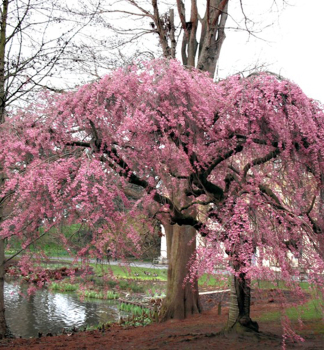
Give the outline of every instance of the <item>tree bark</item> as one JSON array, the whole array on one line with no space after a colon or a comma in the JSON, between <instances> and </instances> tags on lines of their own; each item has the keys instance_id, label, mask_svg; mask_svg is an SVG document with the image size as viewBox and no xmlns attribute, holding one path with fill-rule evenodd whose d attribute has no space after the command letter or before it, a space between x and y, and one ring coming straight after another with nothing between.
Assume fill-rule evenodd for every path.
<instances>
[{"instance_id":1,"label":"tree bark","mask_svg":"<svg viewBox=\"0 0 324 350\"><path fill-rule=\"evenodd\" d=\"M172 51L170 46L168 42L168 34L165 27L164 27L162 19L160 15L157 0L152 0L152 4L154 13L153 19L155 24L157 28L157 32L159 36L159 41L163 52L163 56L166 58L173 58L172 55Z\"/></svg>"},{"instance_id":2,"label":"tree bark","mask_svg":"<svg viewBox=\"0 0 324 350\"><path fill-rule=\"evenodd\" d=\"M227 20L228 0L210 0L210 7L207 7L205 16L202 21L202 28L199 46L199 54L197 66L197 69L208 72L212 78L215 76L216 65L219 58L222 46L226 36L225 33L225 25Z\"/></svg>"},{"instance_id":3,"label":"tree bark","mask_svg":"<svg viewBox=\"0 0 324 350\"><path fill-rule=\"evenodd\" d=\"M4 122L5 118L6 99L5 82L5 59L6 37L7 18L8 14L8 0L4 0L3 2L2 0L1 18L0 37L0 124Z\"/></svg>"},{"instance_id":4,"label":"tree bark","mask_svg":"<svg viewBox=\"0 0 324 350\"><path fill-rule=\"evenodd\" d=\"M165 224L162 226L164 226L166 238L167 250L167 258L170 263L171 259L172 243L172 236L173 238L172 232L173 234L173 228L174 226L170 224Z\"/></svg>"},{"instance_id":5,"label":"tree bark","mask_svg":"<svg viewBox=\"0 0 324 350\"><path fill-rule=\"evenodd\" d=\"M4 338L6 335L6 329L7 331L6 323L5 314L4 295L4 279L5 271L4 267L5 259L4 251L5 245L5 241L2 239L0 239L0 339Z\"/></svg>"},{"instance_id":6,"label":"tree bark","mask_svg":"<svg viewBox=\"0 0 324 350\"><path fill-rule=\"evenodd\" d=\"M237 278L234 274L231 279L230 297L230 301L229 314L227 324L224 331L241 330L249 330L258 332L258 323L251 320L250 315L251 291L250 280L246 278L245 274L241 273Z\"/></svg>"},{"instance_id":7,"label":"tree bark","mask_svg":"<svg viewBox=\"0 0 324 350\"><path fill-rule=\"evenodd\" d=\"M172 242L171 253L168 270L167 294L162 306L160 317L161 322L171 319L184 319L190 315L202 312L199 300L198 285L197 279L192 283L188 281L184 282L188 272L188 264L190 259L196 248L196 232L194 228L190 226L182 226L174 225L172 229Z\"/></svg>"}]
</instances>

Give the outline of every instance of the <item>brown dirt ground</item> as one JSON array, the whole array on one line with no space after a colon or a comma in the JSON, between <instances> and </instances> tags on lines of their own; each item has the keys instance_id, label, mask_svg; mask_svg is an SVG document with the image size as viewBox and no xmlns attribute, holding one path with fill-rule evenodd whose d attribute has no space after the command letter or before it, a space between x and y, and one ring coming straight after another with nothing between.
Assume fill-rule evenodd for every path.
<instances>
[{"instance_id":1,"label":"brown dirt ground","mask_svg":"<svg viewBox=\"0 0 324 350\"><path fill-rule=\"evenodd\" d=\"M222 307L222 314L218 316L218 309L217 305L209 310L181 321L172 320L165 323L155 323L145 327L137 327L123 328L119 325L112 325L103 331L88 331L65 335L43 337L36 339L8 339L0 341L0 349L42 349L46 350L55 349L62 349L77 350L92 349L101 350L105 349L116 350L122 349L151 350L157 349L180 350L186 349L190 350L217 349L227 350L246 349L253 350L282 349L282 328L280 322L259 322L261 334L248 334L214 335L220 331L226 322L228 311L227 307ZM286 349L300 349L317 350L324 349L324 322L318 321L304 324L303 329L296 325L296 330L305 337L305 342L301 343L288 342ZM251 312L253 319L257 320L263 313L280 309L280 304L274 301L264 297L252 305ZM205 296L203 302L205 308L215 305L215 301L209 296Z\"/></svg>"}]
</instances>

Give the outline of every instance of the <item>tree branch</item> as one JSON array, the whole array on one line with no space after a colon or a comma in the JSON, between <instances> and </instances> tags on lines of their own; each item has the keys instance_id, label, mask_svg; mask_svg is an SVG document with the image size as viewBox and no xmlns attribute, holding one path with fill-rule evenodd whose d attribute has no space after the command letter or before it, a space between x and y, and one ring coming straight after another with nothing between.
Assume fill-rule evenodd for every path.
<instances>
[{"instance_id":1,"label":"tree branch","mask_svg":"<svg viewBox=\"0 0 324 350\"><path fill-rule=\"evenodd\" d=\"M279 199L274 193L268 186L264 184L260 184L259 187L260 191L263 193L264 193L274 200L276 202L276 206L278 209L282 209L285 210L285 209L282 205L280 200Z\"/></svg>"},{"instance_id":2,"label":"tree branch","mask_svg":"<svg viewBox=\"0 0 324 350\"><path fill-rule=\"evenodd\" d=\"M268 161L277 157L277 156L280 152L280 150L278 148L268 153L266 156L259 158L254 159L253 161L248 163L244 168L243 173L244 171L243 177L246 178L247 173L252 166L257 165L265 164Z\"/></svg>"},{"instance_id":3,"label":"tree branch","mask_svg":"<svg viewBox=\"0 0 324 350\"><path fill-rule=\"evenodd\" d=\"M227 152L222 156L220 156L210 165L206 171L209 176L211 173L215 168L218 165L225 160L229 158L234 154L241 152L243 149L243 145L239 144L234 149Z\"/></svg>"}]
</instances>

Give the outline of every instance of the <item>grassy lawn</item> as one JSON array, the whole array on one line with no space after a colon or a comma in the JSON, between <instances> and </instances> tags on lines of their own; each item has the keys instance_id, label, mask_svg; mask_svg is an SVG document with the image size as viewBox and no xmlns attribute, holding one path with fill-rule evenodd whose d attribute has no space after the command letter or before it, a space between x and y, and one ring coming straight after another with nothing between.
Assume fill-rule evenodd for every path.
<instances>
[{"instance_id":1,"label":"grassy lawn","mask_svg":"<svg viewBox=\"0 0 324 350\"><path fill-rule=\"evenodd\" d=\"M69 283L67 279L60 282L54 282L51 287L52 290L69 292L78 290L80 285L86 283L90 282L95 286L95 290L104 287L111 289L117 288L123 290L127 290L134 293L145 293L152 296L164 294L165 285L167 281L167 270L165 269L149 268L129 266L128 267L116 265L98 264L90 264L95 274L89 275L85 278L77 277L74 284ZM199 280L199 286L217 289L223 289L228 287L228 276L213 276L205 274ZM54 269L59 269L64 266L69 267L72 265L71 261L63 261L55 264L49 263L45 263L41 266L45 268ZM155 282L166 282L162 284L155 285ZM92 293L91 297L95 297L95 293ZM103 278L103 276L108 276L108 279L107 278ZM109 277L111 275L111 280Z\"/></svg>"},{"instance_id":2,"label":"grassy lawn","mask_svg":"<svg viewBox=\"0 0 324 350\"><path fill-rule=\"evenodd\" d=\"M152 280L167 281L167 270L165 269L146 268L140 267L130 267L114 265L109 265L89 264L94 270L95 274L100 277L106 274L113 274L116 278L127 279L147 281Z\"/></svg>"},{"instance_id":3,"label":"grassy lawn","mask_svg":"<svg viewBox=\"0 0 324 350\"><path fill-rule=\"evenodd\" d=\"M225 275L213 275L205 274L201 276L198 281L198 285L201 287L213 287L216 289L227 289L229 285L229 276Z\"/></svg>"},{"instance_id":4,"label":"grassy lawn","mask_svg":"<svg viewBox=\"0 0 324 350\"><path fill-rule=\"evenodd\" d=\"M312 299L305 304L297 307L292 307L284 310L284 315L288 316L291 321L297 322L300 317L302 321L321 320L323 316L321 307L323 307L323 301L316 299ZM282 314L278 311L274 311L276 312L271 312L263 314L257 321L267 321L271 322L276 321L280 321Z\"/></svg>"},{"instance_id":5,"label":"grassy lawn","mask_svg":"<svg viewBox=\"0 0 324 350\"><path fill-rule=\"evenodd\" d=\"M289 290L292 288L283 281L279 281L273 282L275 281L259 280L256 280L252 281L252 288L265 289L272 289ZM299 282L299 286L304 290L308 290L309 288L309 283L305 282Z\"/></svg>"},{"instance_id":6,"label":"grassy lawn","mask_svg":"<svg viewBox=\"0 0 324 350\"><path fill-rule=\"evenodd\" d=\"M108 273L113 273L114 277L125 279L129 279L143 281L148 281L152 280L159 281L167 281L167 269L144 268L142 267L127 267L115 265L107 265L91 264L97 276L100 277ZM228 284L228 276L216 276L205 274L198 279L199 286L221 288L227 288Z\"/></svg>"}]
</instances>

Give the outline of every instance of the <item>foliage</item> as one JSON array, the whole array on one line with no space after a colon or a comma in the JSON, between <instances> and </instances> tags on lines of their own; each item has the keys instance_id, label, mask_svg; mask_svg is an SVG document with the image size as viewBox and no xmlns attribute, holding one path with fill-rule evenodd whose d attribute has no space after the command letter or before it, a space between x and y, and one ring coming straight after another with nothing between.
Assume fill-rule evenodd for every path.
<instances>
[{"instance_id":1,"label":"foliage","mask_svg":"<svg viewBox=\"0 0 324 350\"><path fill-rule=\"evenodd\" d=\"M22 112L2 128L2 132L10 132L13 138L2 146L2 159L8 172L15 171L6 186L7 193L14 190L15 216L7 219L2 225L2 236L16 235L21 238L22 226L31 238L41 219L46 230L62 221L84 221L95 230L92 242L78 253L82 256L94 246L101 252L105 243L110 242L114 255L118 251L140 250L137 231L128 226L127 232L121 232L126 217L133 216L157 203L158 218L169 217L175 223L193 225L208 237L209 243L204 262L216 262L208 252L209 247L217 259L219 243L229 252L237 251L230 260L242 256L242 266L250 271L258 270L251 263L251 257L257 246L260 250L257 261L260 266L265 255L274 258L288 273L289 265L288 252L297 255L303 241L303 264L308 268L322 266L319 249L306 242L319 242L321 223L319 214L321 205L320 191L321 187L323 128L323 112L316 103L305 96L296 85L271 75L261 74L244 79L235 76L217 84L203 74L184 69L174 61L153 61L143 71L134 66L126 70L119 70L95 84L84 86L75 93L69 93L59 97L45 95L43 103ZM134 204L122 191L130 184L142 188L142 199ZM204 214L205 219L201 221L191 214L194 208ZM118 236L113 235L117 227L119 231Z\"/></svg>"},{"instance_id":2,"label":"foliage","mask_svg":"<svg viewBox=\"0 0 324 350\"><path fill-rule=\"evenodd\" d=\"M1 144L0 160L10 178L5 185L5 192L10 198L14 213L1 224L1 237L17 236L25 246L38 237L40 225L45 232L60 225L86 224L93 233L91 239L77 254L86 263L88 257L105 256L108 247L112 258L124 258L131 253L138 258L141 253L140 235L136 227L128 225L130 218L147 225L148 231L154 233L154 225L146 220L151 217L167 223L193 226L205 239L205 244L192 258L190 281L194 281L198 274L214 272L215 266L222 265L239 280L244 282L259 277L275 281L280 280L293 284L301 278L301 269L307 274L309 283L323 286L323 263L324 151L324 113L321 105L305 96L297 85L270 74L256 74L245 78L234 76L216 84L205 74L192 69L185 69L176 61L155 60L149 63L117 70L94 84L85 85L76 91L62 95L44 94L38 103L22 111L1 127L1 132L8 141ZM60 240L68 247L65 235L59 233ZM22 260L22 266L28 266L28 260Z\"/></svg>"},{"instance_id":3,"label":"foliage","mask_svg":"<svg viewBox=\"0 0 324 350\"><path fill-rule=\"evenodd\" d=\"M137 315L137 316L142 315L143 311L145 312L149 312L150 310L142 307L126 303L120 303L119 308L119 309L127 312L131 312L132 314Z\"/></svg>"},{"instance_id":4,"label":"foliage","mask_svg":"<svg viewBox=\"0 0 324 350\"><path fill-rule=\"evenodd\" d=\"M81 293L83 297L88 298L103 299L114 300L119 298L119 295L113 291L106 291L108 292L100 291L90 290L87 290L80 292Z\"/></svg>"},{"instance_id":5,"label":"foliage","mask_svg":"<svg viewBox=\"0 0 324 350\"><path fill-rule=\"evenodd\" d=\"M50 289L54 291L67 292L75 291L78 290L79 286L78 284L64 283L51 282Z\"/></svg>"},{"instance_id":6,"label":"foliage","mask_svg":"<svg viewBox=\"0 0 324 350\"><path fill-rule=\"evenodd\" d=\"M213 286L219 288L227 288L229 285L229 275L220 275L208 274L204 274L199 278L198 282L199 286Z\"/></svg>"},{"instance_id":7,"label":"foliage","mask_svg":"<svg viewBox=\"0 0 324 350\"><path fill-rule=\"evenodd\" d=\"M146 290L146 294L150 297L155 298L161 298L165 297L166 293L165 295L165 290L159 289L157 288L154 288Z\"/></svg>"},{"instance_id":8,"label":"foliage","mask_svg":"<svg viewBox=\"0 0 324 350\"><path fill-rule=\"evenodd\" d=\"M124 326L144 326L148 325L153 322L153 314L151 310L147 308L134 305L125 303L121 303L119 306L119 310L121 310L131 314L133 315L125 319L121 318L120 323Z\"/></svg>"}]
</instances>

